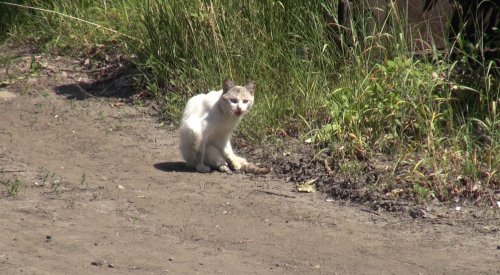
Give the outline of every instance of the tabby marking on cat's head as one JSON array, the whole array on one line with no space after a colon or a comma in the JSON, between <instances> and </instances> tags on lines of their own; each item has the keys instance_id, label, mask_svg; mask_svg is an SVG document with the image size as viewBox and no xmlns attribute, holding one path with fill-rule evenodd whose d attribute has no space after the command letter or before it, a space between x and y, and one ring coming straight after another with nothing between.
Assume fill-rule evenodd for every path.
<instances>
[{"instance_id":1,"label":"tabby marking on cat's head","mask_svg":"<svg viewBox=\"0 0 500 275\"><path fill-rule=\"evenodd\" d=\"M254 80L250 82L245 86L239 86L235 85L230 79L225 79L223 86L223 92L222 97L224 104L223 104L225 111L235 115L237 117L241 117L250 110L253 104L254 100L254 94L256 87Z\"/></svg>"}]
</instances>

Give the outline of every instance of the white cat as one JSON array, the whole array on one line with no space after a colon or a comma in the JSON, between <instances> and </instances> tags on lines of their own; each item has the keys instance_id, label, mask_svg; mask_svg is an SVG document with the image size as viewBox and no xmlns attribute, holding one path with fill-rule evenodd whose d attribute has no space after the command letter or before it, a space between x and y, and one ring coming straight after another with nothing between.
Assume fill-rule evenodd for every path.
<instances>
[{"instance_id":1,"label":"white cat","mask_svg":"<svg viewBox=\"0 0 500 275\"><path fill-rule=\"evenodd\" d=\"M253 81L244 86L237 86L230 80L226 79L223 84L223 89L219 91L212 91L206 94L198 94L189 99L183 113L180 129L180 150L182 155L188 166L196 168L196 172L207 173L214 169L224 172L229 172L233 169L256 174L264 174L269 172L270 168L261 168L234 154L230 141L233 132L242 118L252 107L254 100L254 94L256 87Z\"/></svg>"}]
</instances>

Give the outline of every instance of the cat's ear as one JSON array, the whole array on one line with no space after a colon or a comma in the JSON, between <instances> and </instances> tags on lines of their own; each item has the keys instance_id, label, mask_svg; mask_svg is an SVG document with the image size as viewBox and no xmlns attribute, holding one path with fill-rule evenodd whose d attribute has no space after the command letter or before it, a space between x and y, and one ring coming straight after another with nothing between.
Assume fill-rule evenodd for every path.
<instances>
[{"instance_id":1,"label":"cat's ear","mask_svg":"<svg viewBox=\"0 0 500 275\"><path fill-rule=\"evenodd\" d=\"M254 93L256 89L256 85L255 81L250 81L245 87L249 93L250 92L251 94L255 94Z\"/></svg>"},{"instance_id":2,"label":"cat's ear","mask_svg":"<svg viewBox=\"0 0 500 275\"><path fill-rule=\"evenodd\" d=\"M223 93L225 93L230 90L230 89L234 87L234 83L229 79L225 79L223 83Z\"/></svg>"}]
</instances>

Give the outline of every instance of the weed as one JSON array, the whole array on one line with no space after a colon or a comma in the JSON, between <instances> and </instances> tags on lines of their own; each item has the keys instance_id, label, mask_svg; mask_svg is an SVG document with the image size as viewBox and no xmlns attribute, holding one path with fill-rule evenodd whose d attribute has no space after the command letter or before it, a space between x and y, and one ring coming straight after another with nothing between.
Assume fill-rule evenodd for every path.
<instances>
[{"instance_id":1,"label":"weed","mask_svg":"<svg viewBox=\"0 0 500 275\"><path fill-rule=\"evenodd\" d=\"M21 187L21 183L19 179L17 177L13 180L9 179L4 179L0 181L4 187L8 195L8 196L15 197L17 196L19 192Z\"/></svg>"},{"instance_id":2,"label":"weed","mask_svg":"<svg viewBox=\"0 0 500 275\"><path fill-rule=\"evenodd\" d=\"M53 193L59 194L61 192L60 188L62 184L62 181L59 177L58 179L54 179L51 183L51 189Z\"/></svg>"},{"instance_id":3,"label":"weed","mask_svg":"<svg viewBox=\"0 0 500 275\"><path fill-rule=\"evenodd\" d=\"M50 187L51 191L57 194L61 192L60 188L62 185L62 179L57 177L55 173L45 168L42 168L42 185L45 186Z\"/></svg>"},{"instance_id":4,"label":"weed","mask_svg":"<svg viewBox=\"0 0 500 275\"><path fill-rule=\"evenodd\" d=\"M82 175L80 182L80 186L81 185L83 186L84 184L88 185L86 182L86 176L85 171Z\"/></svg>"},{"instance_id":5,"label":"weed","mask_svg":"<svg viewBox=\"0 0 500 275\"><path fill-rule=\"evenodd\" d=\"M45 168L42 168L42 174L43 172L42 179L42 185L46 186L52 183L55 177L55 173Z\"/></svg>"},{"instance_id":6,"label":"weed","mask_svg":"<svg viewBox=\"0 0 500 275\"><path fill-rule=\"evenodd\" d=\"M77 107L75 99L70 99L69 101L70 105L70 109L72 110L76 109L76 105Z\"/></svg>"},{"instance_id":7,"label":"weed","mask_svg":"<svg viewBox=\"0 0 500 275\"><path fill-rule=\"evenodd\" d=\"M30 70L29 75L34 76L38 74L43 68L43 67L40 62L40 61L35 58L35 56L32 56L31 58L30 67L29 65Z\"/></svg>"},{"instance_id":8,"label":"weed","mask_svg":"<svg viewBox=\"0 0 500 275\"><path fill-rule=\"evenodd\" d=\"M421 184L416 183L414 185L413 183L413 188L412 190L414 194L416 202L418 203L422 203L427 201L427 200L435 198L435 196L434 192L427 188L420 185Z\"/></svg>"}]
</instances>

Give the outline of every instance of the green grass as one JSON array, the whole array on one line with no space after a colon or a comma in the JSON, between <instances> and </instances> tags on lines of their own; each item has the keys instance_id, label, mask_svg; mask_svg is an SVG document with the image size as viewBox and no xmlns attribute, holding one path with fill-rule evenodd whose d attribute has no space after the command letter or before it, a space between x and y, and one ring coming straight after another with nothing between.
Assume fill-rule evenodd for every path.
<instances>
[{"instance_id":1,"label":"green grass","mask_svg":"<svg viewBox=\"0 0 500 275\"><path fill-rule=\"evenodd\" d=\"M21 183L19 179L17 178L13 179L0 179L0 183L4 186L5 190L6 191L8 196L12 197L16 197L17 196L19 192L21 187Z\"/></svg>"},{"instance_id":2,"label":"green grass","mask_svg":"<svg viewBox=\"0 0 500 275\"><path fill-rule=\"evenodd\" d=\"M405 187L422 201L431 194L442 200L467 194L467 186L480 184L483 189L500 189L500 133L498 63L481 59L482 40L473 45L460 38L452 47L459 54L453 59L434 52L428 58L418 59L411 54L414 47L410 34L405 31L405 22L395 9L383 24L376 24L368 14L358 17L364 20L351 22L359 31L342 34L341 44L334 43L324 13L335 14L336 1L291 1L251 0L237 1L223 0L201 1L148 0L56 1L29 0L16 2L50 11L8 7L7 21L0 25L11 41L34 43L51 52L77 54L85 48L101 44L138 57L138 65L144 76L138 81L161 101L166 117L178 122L185 101L194 94L220 88L223 78L230 77L240 84L252 79L257 81L256 107L241 125L240 134L255 142L276 141L276 133L284 131L302 138L311 138L320 148L331 147L335 157L355 161L356 152L366 151L369 158L382 153L396 160L411 156L404 160L410 168L405 172L415 182Z\"/></svg>"},{"instance_id":3,"label":"green grass","mask_svg":"<svg viewBox=\"0 0 500 275\"><path fill-rule=\"evenodd\" d=\"M42 185L45 186L50 187L51 191L56 194L60 194L61 193L62 179L63 178L57 177L55 173L46 168L42 168L41 171L41 177ZM81 182L82 186L85 181L85 178L82 174L82 180Z\"/></svg>"}]
</instances>

